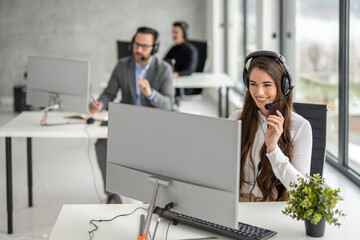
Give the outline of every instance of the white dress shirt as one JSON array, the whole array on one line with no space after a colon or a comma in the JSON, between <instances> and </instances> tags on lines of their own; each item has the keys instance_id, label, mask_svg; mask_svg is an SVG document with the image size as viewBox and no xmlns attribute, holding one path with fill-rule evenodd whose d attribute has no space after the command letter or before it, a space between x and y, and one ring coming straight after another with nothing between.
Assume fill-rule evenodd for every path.
<instances>
[{"instance_id":1,"label":"white dress shirt","mask_svg":"<svg viewBox=\"0 0 360 240\"><path fill-rule=\"evenodd\" d=\"M296 181L299 175L304 175L310 172L310 168L312 148L312 132L310 123L301 116L294 112L291 113L292 121L290 128L290 132L293 143L292 163L289 162L289 157L284 154L278 146L271 152L266 154L271 164L274 174L287 189L289 189L289 183ZM257 172L258 163L260 162L259 153L265 141L265 135L267 128L266 117L262 115L259 110L259 126L254 140L252 152L252 157L254 161L255 170L250 163L250 159L246 160L244 175L245 173L245 180L250 182L250 184L244 184L241 192L247 194L251 191ZM241 111L237 110L229 116L229 119L236 120L240 119ZM256 183L254 190L251 192L257 197L263 198L263 196Z\"/></svg>"}]
</instances>

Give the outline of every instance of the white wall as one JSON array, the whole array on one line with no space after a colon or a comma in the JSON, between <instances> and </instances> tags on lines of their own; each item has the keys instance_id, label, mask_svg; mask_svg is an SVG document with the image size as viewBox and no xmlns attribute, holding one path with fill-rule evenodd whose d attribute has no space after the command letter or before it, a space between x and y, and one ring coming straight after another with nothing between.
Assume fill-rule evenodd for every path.
<instances>
[{"instance_id":1,"label":"white wall","mask_svg":"<svg viewBox=\"0 0 360 240\"><path fill-rule=\"evenodd\" d=\"M107 81L116 62L116 39L130 41L137 27L144 25L157 29L160 34L160 50L157 55L162 58L170 47L172 43L171 36L171 30L172 22L178 20L186 20L190 26L189 33L190 39L207 40L207 0L202 0L67 0L0 0L0 97L12 97L13 85L25 83L23 75L27 67L27 59L29 55L43 56L59 58L90 61L92 65L91 76L91 93L100 93L100 82Z\"/></svg>"}]
</instances>

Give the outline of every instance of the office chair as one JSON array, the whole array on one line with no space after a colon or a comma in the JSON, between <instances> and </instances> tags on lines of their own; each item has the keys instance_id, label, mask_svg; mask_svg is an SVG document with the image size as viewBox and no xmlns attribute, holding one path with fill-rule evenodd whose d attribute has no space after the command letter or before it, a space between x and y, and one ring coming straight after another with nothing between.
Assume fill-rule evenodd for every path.
<instances>
[{"instance_id":1,"label":"office chair","mask_svg":"<svg viewBox=\"0 0 360 240\"><path fill-rule=\"evenodd\" d=\"M129 47L130 43L131 42L126 41L122 41L118 40L117 43L117 55L118 59L132 55L131 54Z\"/></svg>"},{"instance_id":2,"label":"office chair","mask_svg":"<svg viewBox=\"0 0 360 240\"><path fill-rule=\"evenodd\" d=\"M318 173L322 176L326 153L326 126L328 105L324 104L319 104L297 103L293 103L294 111L306 119L310 122L312 128L313 142L311 162L310 173L311 176Z\"/></svg>"},{"instance_id":3,"label":"office chair","mask_svg":"<svg viewBox=\"0 0 360 240\"><path fill-rule=\"evenodd\" d=\"M205 65L207 58L208 41L203 41L189 40L187 41L194 45L198 52L198 61L197 66L195 72L203 72L205 67ZM180 98L183 99L191 99L195 97L201 97L202 89L202 88L185 89L181 88L180 91Z\"/></svg>"},{"instance_id":4,"label":"office chair","mask_svg":"<svg viewBox=\"0 0 360 240\"><path fill-rule=\"evenodd\" d=\"M198 51L198 61L197 66L195 72L203 72L204 70L205 65L207 58L207 54L208 42L206 41L202 41L188 40L188 42L189 42L195 46Z\"/></svg>"}]
</instances>

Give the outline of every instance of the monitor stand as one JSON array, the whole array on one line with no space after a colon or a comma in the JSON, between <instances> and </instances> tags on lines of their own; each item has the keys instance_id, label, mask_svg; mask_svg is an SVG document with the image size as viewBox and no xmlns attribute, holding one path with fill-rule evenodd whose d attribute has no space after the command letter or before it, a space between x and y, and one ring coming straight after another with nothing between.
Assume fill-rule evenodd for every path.
<instances>
[{"instance_id":1,"label":"monitor stand","mask_svg":"<svg viewBox=\"0 0 360 240\"><path fill-rule=\"evenodd\" d=\"M143 239L148 240L149 230L153 212L154 207L158 190L159 186L161 185L167 187L171 186L171 181L166 180L159 178L154 177L150 177L147 179L151 182L156 184L155 185L151 201L148 210L146 218L146 221L144 215L141 215L140 220L140 233L138 237L138 239Z\"/></svg>"},{"instance_id":2,"label":"monitor stand","mask_svg":"<svg viewBox=\"0 0 360 240\"><path fill-rule=\"evenodd\" d=\"M40 121L40 125L43 126L50 126L65 125L69 124L69 122L57 123L47 123L47 115L50 110L56 110L60 108L60 101L59 94L54 93L49 95L49 102L48 107L47 107L43 110L44 112L42 119Z\"/></svg>"}]
</instances>

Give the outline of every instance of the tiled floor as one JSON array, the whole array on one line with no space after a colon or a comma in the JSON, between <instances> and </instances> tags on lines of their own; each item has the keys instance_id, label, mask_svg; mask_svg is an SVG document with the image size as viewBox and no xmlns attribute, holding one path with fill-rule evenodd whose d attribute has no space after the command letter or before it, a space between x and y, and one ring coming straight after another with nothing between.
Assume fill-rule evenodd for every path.
<instances>
[{"instance_id":1,"label":"tiled floor","mask_svg":"<svg viewBox=\"0 0 360 240\"><path fill-rule=\"evenodd\" d=\"M7 223L5 173L5 146L4 139L0 138L0 239L45 239L50 233L63 204L87 204L105 202L105 196L102 191L102 181L95 157L95 153L93 148L94 140L78 139L33 139L33 185L34 207L28 209L27 200L26 147L25 139L13 139L12 145L13 149L13 164L14 234L7 235ZM332 187L341 187L341 196L345 199L360 199L360 188L345 178L330 166L326 164L324 175L327 179L328 184ZM181 103L179 111L213 116L217 116L217 105L205 97L201 100L187 101ZM0 127L15 116L10 108L0 108Z\"/></svg>"}]
</instances>

